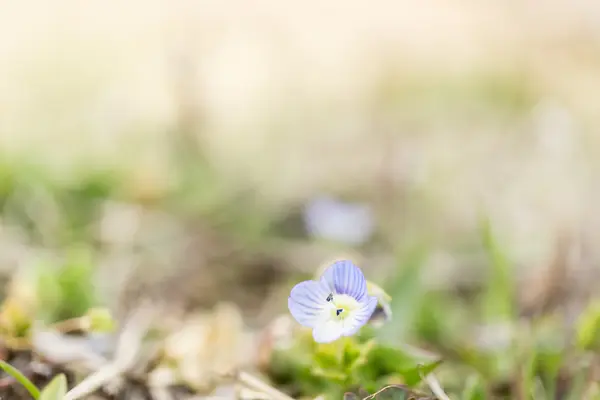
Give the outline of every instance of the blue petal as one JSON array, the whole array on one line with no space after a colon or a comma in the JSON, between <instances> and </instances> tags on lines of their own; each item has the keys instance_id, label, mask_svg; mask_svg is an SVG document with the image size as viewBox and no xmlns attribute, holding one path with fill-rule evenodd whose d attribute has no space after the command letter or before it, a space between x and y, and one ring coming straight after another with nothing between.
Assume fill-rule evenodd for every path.
<instances>
[{"instance_id":1,"label":"blue petal","mask_svg":"<svg viewBox=\"0 0 600 400\"><path fill-rule=\"evenodd\" d=\"M343 336L349 336L354 335L363 326L369 321L372 315L375 310L378 303L378 299L373 296L367 296L361 303L361 308L360 308L354 312L352 318L345 321Z\"/></svg>"},{"instance_id":2,"label":"blue petal","mask_svg":"<svg viewBox=\"0 0 600 400\"><path fill-rule=\"evenodd\" d=\"M330 293L326 285L315 281L305 281L296 285L292 290L288 299L288 307L292 315L301 325L312 328L318 324L326 316L325 309L328 304L326 299Z\"/></svg>"},{"instance_id":3,"label":"blue petal","mask_svg":"<svg viewBox=\"0 0 600 400\"><path fill-rule=\"evenodd\" d=\"M321 280L325 282L332 291L338 294L345 294L351 296L360 302L365 295L366 295L367 289L365 278L361 270L350 261L345 260L343 261L338 261L331 265L324 273Z\"/></svg>"}]
</instances>

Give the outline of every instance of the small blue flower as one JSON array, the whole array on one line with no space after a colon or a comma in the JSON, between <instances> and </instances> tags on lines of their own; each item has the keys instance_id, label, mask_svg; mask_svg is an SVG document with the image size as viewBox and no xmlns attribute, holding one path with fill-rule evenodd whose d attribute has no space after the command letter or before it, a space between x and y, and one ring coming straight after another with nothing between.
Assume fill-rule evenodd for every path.
<instances>
[{"instance_id":1,"label":"small blue flower","mask_svg":"<svg viewBox=\"0 0 600 400\"><path fill-rule=\"evenodd\" d=\"M315 341L321 343L333 342L341 337L354 335L362 326L368 322L377 305L377 297L367 295L367 283L361 270L350 261L338 261L331 265L323 274L319 281L305 281L298 284L293 288L288 300L288 307L293 317L302 325L313 329L313 336Z\"/></svg>"}]
</instances>

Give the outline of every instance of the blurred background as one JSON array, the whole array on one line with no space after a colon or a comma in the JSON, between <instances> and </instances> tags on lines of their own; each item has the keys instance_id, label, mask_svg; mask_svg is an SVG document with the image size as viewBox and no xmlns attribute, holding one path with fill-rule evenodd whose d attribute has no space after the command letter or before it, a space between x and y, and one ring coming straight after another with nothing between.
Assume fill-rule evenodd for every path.
<instances>
[{"instance_id":1,"label":"blurred background","mask_svg":"<svg viewBox=\"0 0 600 400\"><path fill-rule=\"evenodd\" d=\"M531 350L536 324L542 319L559 353L580 334L576 325L594 303L600 276L599 158L600 154L600 6L591 1L492 2L432 0L410 3L382 1L375 4L347 1L285 3L269 0L251 3L234 0L211 2L147 0L89 2L24 0L3 3L0 15L0 266L5 298L37 303L35 315L51 323L84 314L91 306L107 306L122 321L145 297L188 310L209 310L225 301L236 306L245 326L260 330L286 311L286 298L292 285L313 275L325 263L341 257L350 258L391 295L394 317L382 334L390 341L407 341L435 351L457 364L439 377L443 385L459 393L472 372L482 376L488 395L507 392L523 358L480 363L456 350L465 339L475 352L504 351L516 328ZM573 383L555 368L551 379L554 392Z\"/></svg>"}]
</instances>

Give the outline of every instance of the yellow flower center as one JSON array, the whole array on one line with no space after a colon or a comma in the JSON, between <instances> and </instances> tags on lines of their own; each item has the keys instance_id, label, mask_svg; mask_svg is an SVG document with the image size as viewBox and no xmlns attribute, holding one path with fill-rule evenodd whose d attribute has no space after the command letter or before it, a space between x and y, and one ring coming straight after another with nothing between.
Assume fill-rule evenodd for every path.
<instances>
[{"instance_id":1,"label":"yellow flower center","mask_svg":"<svg viewBox=\"0 0 600 400\"><path fill-rule=\"evenodd\" d=\"M350 296L341 294L342 295L338 295L332 296L331 302L332 306L331 311L331 315L332 319L337 320L343 320L349 316L352 311L359 308L359 304L356 299Z\"/></svg>"}]
</instances>

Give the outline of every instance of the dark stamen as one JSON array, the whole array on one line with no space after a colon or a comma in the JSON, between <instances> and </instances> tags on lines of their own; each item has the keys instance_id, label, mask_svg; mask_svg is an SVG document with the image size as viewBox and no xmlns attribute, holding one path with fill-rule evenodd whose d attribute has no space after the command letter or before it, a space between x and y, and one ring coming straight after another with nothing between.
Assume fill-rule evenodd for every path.
<instances>
[{"instance_id":1,"label":"dark stamen","mask_svg":"<svg viewBox=\"0 0 600 400\"><path fill-rule=\"evenodd\" d=\"M333 299L333 295L330 293L327 298L326 301L329 302Z\"/></svg>"},{"instance_id":2,"label":"dark stamen","mask_svg":"<svg viewBox=\"0 0 600 400\"><path fill-rule=\"evenodd\" d=\"M337 316L341 315L339 314L342 313L343 309L337 309L336 312L336 316Z\"/></svg>"}]
</instances>

